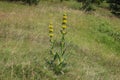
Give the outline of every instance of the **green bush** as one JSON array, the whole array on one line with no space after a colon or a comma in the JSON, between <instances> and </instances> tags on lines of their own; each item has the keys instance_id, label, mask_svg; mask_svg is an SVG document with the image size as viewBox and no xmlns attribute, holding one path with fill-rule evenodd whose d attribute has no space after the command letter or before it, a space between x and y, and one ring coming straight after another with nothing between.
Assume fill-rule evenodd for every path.
<instances>
[{"instance_id":1,"label":"green bush","mask_svg":"<svg viewBox=\"0 0 120 80\"><path fill-rule=\"evenodd\" d=\"M25 2L29 4L30 5L34 4L37 5L38 4L40 0L22 0Z\"/></svg>"},{"instance_id":2,"label":"green bush","mask_svg":"<svg viewBox=\"0 0 120 80\"><path fill-rule=\"evenodd\" d=\"M5 0L8 1L21 1L25 3L29 3L27 4L32 5L34 4L37 5L38 4L40 0Z\"/></svg>"},{"instance_id":3,"label":"green bush","mask_svg":"<svg viewBox=\"0 0 120 80\"><path fill-rule=\"evenodd\" d=\"M95 10L95 5L99 5L105 0L77 0L78 2L82 2L83 5L82 8L83 9L86 11L91 11Z\"/></svg>"},{"instance_id":4,"label":"green bush","mask_svg":"<svg viewBox=\"0 0 120 80\"><path fill-rule=\"evenodd\" d=\"M84 9L86 11L91 11L95 10L94 5L92 2L92 0L86 0L82 2L83 4L82 9Z\"/></svg>"},{"instance_id":5,"label":"green bush","mask_svg":"<svg viewBox=\"0 0 120 80\"><path fill-rule=\"evenodd\" d=\"M110 5L111 12L119 16L120 16L120 1L116 0L111 0L109 1Z\"/></svg>"}]
</instances>

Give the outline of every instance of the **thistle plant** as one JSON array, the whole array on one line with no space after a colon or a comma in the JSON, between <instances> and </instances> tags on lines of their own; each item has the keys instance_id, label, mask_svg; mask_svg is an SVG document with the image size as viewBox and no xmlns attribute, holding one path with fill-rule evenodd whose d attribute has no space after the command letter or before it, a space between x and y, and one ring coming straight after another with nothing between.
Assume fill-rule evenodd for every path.
<instances>
[{"instance_id":1,"label":"thistle plant","mask_svg":"<svg viewBox=\"0 0 120 80\"><path fill-rule=\"evenodd\" d=\"M65 64L65 59L66 47L65 36L67 32L66 30L67 26L67 14L64 14L63 17L62 25L62 29L60 30L61 34L61 36L59 48L61 50L56 51L54 50L55 48L55 44L56 44L55 40L53 40L54 35L53 32L53 26L51 22L49 26L49 30L50 44L50 51L49 51L52 56L51 55L51 60L48 61L50 67L55 73L56 74L64 74L65 70L66 62Z\"/></svg>"}]
</instances>

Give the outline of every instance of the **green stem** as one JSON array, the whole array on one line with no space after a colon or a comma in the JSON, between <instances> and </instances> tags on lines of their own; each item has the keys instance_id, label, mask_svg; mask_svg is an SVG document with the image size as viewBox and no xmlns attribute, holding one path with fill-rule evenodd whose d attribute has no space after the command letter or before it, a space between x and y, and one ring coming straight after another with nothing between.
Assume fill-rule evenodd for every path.
<instances>
[{"instance_id":1,"label":"green stem","mask_svg":"<svg viewBox=\"0 0 120 80\"><path fill-rule=\"evenodd\" d=\"M61 43L60 47L61 45L61 54L65 53L64 52L65 44L65 36L66 35L62 34Z\"/></svg>"},{"instance_id":2,"label":"green stem","mask_svg":"<svg viewBox=\"0 0 120 80\"><path fill-rule=\"evenodd\" d=\"M53 42L51 38L50 41L50 54L53 54L54 42L54 40Z\"/></svg>"}]
</instances>

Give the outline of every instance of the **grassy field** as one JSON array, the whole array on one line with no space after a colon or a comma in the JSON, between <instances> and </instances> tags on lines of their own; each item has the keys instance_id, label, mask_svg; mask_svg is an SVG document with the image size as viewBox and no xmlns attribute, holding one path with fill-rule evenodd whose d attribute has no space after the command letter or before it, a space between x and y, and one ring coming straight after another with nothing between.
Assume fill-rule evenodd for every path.
<instances>
[{"instance_id":1,"label":"grassy field","mask_svg":"<svg viewBox=\"0 0 120 80\"><path fill-rule=\"evenodd\" d=\"M5 2L1 2L0 0L0 80L120 80L120 19L111 14L108 10L99 8L97 11L90 14L84 12L79 10L72 9L74 2L70 8L71 3L60 3L62 4L55 3L57 4L53 3L42 2L37 6L30 6L13 3ZM68 33L66 37L69 44L69 51L72 53L69 53L69 57L67 58L69 71L66 74L57 76L50 70L45 67L45 58L49 57L48 51L49 47L48 25L50 21L53 21L55 29L56 29L56 34L55 39L56 37L59 41L59 37L56 35L58 34L59 36L59 30L61 26L63 12L66 11L68 15ZM50 17L51 13L54 16Z\"/></svg>"}]
</instances>

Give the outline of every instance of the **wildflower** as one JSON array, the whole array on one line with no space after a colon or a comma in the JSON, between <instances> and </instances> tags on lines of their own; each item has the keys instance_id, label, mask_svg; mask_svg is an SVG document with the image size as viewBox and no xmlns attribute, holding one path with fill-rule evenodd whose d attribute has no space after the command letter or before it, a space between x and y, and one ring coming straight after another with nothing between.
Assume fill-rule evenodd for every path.
<instances>
[{"instance_id":1,"label":"wildflower","mask_svg":"<svg viewBox=\"0 0 120 80\"><path fill-rule=\"evenodd\" d=\"M63 19L67 19L67 16L63 16Z\"/></svg>"},{"instance_id":2,"label":"wildflower","mask_svg":"<svg viewBox=\"0 0 120 80\"><path fill-rule=\"evenodd\" d=\"M53 28L52 24L50 24L49 27L51 30Z\"/></svg>"},{"instance_id":3,"label":"wildflower","mask_svg":"<svg viewBox=\"0 0 120 80\"><path fill-rule=\"evenodd\" d=\"M53 33L52 33L48 35L50 36L51 39L54 35Z\"/></svg>"},{"instance_id":4,"label":"wildflower","mask_svg":"<svg viewBox=\"0 0 120 80\"><path fill-rule=\"evenodd\" d=\"M66 24L67 22L67 20L63 20L63 24Z\"/></svg>"},{"instance_id":5,"label":"wildflower","mask_svg":"<svg viewBox=\"0 0 120 80\"><path fill-rule=\"evenodd\" d=\"M62 28L65 29L68 27L65 25L63 25Z\"/></svg>"},{"instance_id":6,"label":"wildflower","mask_svg":"<svg viewBox=\"0 0 120 80\"><path fill-rule=\"evenodd\" d=\"M49 25L49 32L50 34L49 35L51 39L54 35L53 33L54 29L53 31L53 26L51 22Z\"/></svg>"},{"instance_id":7,"label":"wildflower","mask_svg":"<svg viewBox=\"0 0 120 80\"><path fill-rule=\"evenodd\" d=\"M56 45L55 47L56 43L57 42L53 39L55 38L51 38L54 36L54 32L53 25L51 22L49 25L49 35L50 39L49 37L50 41L50 53L51 53L53 57L52 58L49 62L51 64L49 64L52 69L53 69L56 74L60 74L58 73L63 74L64 73L63 68L66 67L62 65L66 64L65 60L66 48L66 43L65 36L67 33L67 29L66 31L67 25L67 14L65 13L64 12L63 17L62 24L60 32L61 32L61 38L59 48L59 49L57 52L55 49Z\"/></svg>"},{"instance_id":8,"label":"wildflower","mask_svg":"<svg viewBox=\"0 0 120 80\"><path fill-rule=\"evenodd\" d=\"M53 29L49 29L49 33L53 32Z\"/></svg>"},{"instance_id":9,"label":"wildflower","mask_svg":"<svg viewBox=\"0 0 120 80\"><path fill-rule=\"evenodd\" d=\"M64 12L63 17L62 28L61 32L63 35L67 33L65 30L67 27L67 14L65 13Z\"/></svg>"}]
</instances>

